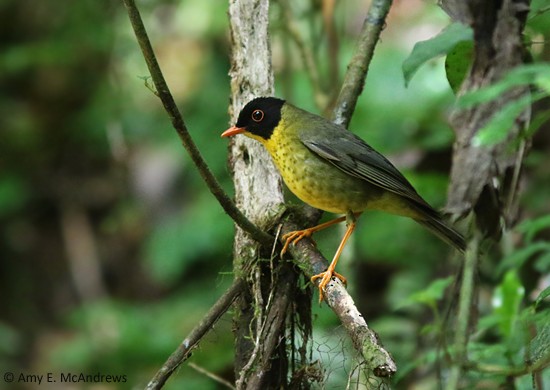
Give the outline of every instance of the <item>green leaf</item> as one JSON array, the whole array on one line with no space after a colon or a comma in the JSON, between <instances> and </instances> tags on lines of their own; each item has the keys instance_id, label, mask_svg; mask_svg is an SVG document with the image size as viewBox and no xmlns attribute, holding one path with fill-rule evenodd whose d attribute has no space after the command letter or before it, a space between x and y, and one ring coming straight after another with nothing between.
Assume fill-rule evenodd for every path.
<instances>
[{"instance_id":1,"label":"green leaf","mask_svg":"<svg viewBox=\"0 0 550 390\"><path fill-rule=\"evenodd\" d=\"M453 276L445 278L436 280L431 283L428 287L409 296L402 306L408 306L413 304L418 303L424 304L431 307L436 304L436 302L442 298L446 289L453 281Z\"/></svg>"},{"instance_id":2,"label":"green leaf","mask_svg":"<svg viewBox=\"0 0 550 390\"><path fill-rule=\"evenodd\" d=\"M545 35L548 31L548 26L550 26L550 5L548 4L548 0L533 0L530 5L530 9L528 17L528 30L532 30L536 34L543 34Z\"/></svg>"},{"instance_id":3,"label":"green leaf","mask_svg":"<svg viewBox=\"0 0 550 390\"><path fill-rule=\"evenodd\" d=\"M505 270L511 268L518 268L522 266L529 258L539 252L544 251L550 251L550 243L546 242L535 242L525 247L515 251L504 259L497 268L497 273L501 273Z\"/></svg>"},{"instance_id":4,"label":"green leaf","mask_svg":"<svg viewBox=\"0 0 550 390\"><path fill-rule=\"evenodd\" d=\"M538 272L546 274L550 271L550 251L539 256L532 267Z\"/></svg>"},{"instance_id":5,"label":"green leaf","mask_svg":"<svg viewBox=\"0 0 550 390\"><path fill-rule=\"evenodd\" d=\"M528 350L530 351L529 361L529 365L537 365L540 361L544 362L548 362L550 359L550 321L546 321L539 327L537 335L530 341Z\"/></svg>"},{"instance_id":6,"label":"green leaf","mask_svg":"<svg viewBox=\"0 0 550 390\"><path fill-rule=\"evenodd\" d=\"M460 97L457 102L458 107L463 108L467 108L499 98L509 89L513 87L519 86L536 85L540 83L544 84L544 82L550 73L550 64L536 63L519 66L513 69L495 83L475 91L470 92Z\"/></svg>"},{"instance_id":7,"label":"green leaf","mask_svg":"<svg viewBox=\"0 0 550 390\"><path fill-rule=\"evenodd\" d=\"M550 286L548 286L542 291L536 299L535 302L535 310L541 302L549 296L550 296Z\"/></svg>"},{"instance_id":8,"label":"green leaf","mask_svg":"<svg viewBox=\"0 0 550 390\"><path fill-rule=\"evenodd\" d=\"M547 94L545 95L550 95L550 72L541 72L535 76L534 85L545 92Z\"/></svg>"},{"instance_id":9,"label":"green leaf","mask_svg":"<svg viewBox=\"0 0 550 390\"><path fill-rule=\"evenodd\" d=\"M543 98L546 95L540 94L527 94L515 100L510 101L502 107L492 117L477 133L472 140L472 144L475 146L483 146L492 145L504 141L512 128L517 117L529 106L534 102Z\"/></svg>"},{"instance_id":10,"label":"green leaf","mask_svg":"<svg viewBox=\"0 0 550 390\"><path fill-rule=\"evenodd\" d=\"M445 61L446 76L450 86L455 94L459 91L461 85L464 80L471 65L473 53L473 41L470 40L458 42L448 54Z\"/></svg>"},{"instance_id":11,"label":"green leaf","mask_svg":"<svg viewBox=\"0 0 550 390\"><path fill-rule=\"evenodd\" d=\"M514 337L514 330L519 316L520 306L523 298L525 294L525 290L520 281L516 271L512 270L507 272L502 282L495 290L493 298L493 305L495 308L495 312L499 317L498 327L502 335L507 339Z\"/></svg>"},{"instance_id":12,"label":"green leaf","mask_svg":"<svg viewBox=\"0 0 550 390\"><path fill-rule=\"evenodd\" d=\"M453 23L447 27L434 37L430 39L416 43L410 55L403 61L402 69L405 80L405 85L408 85L412 77L421 66L428 61L436 57L446 54L457 45L458 42L465 41L471 41L473 36L471 28L465 25L458 23Z\"/></svg>"},{"instance_id":13,"label":"green leaf","mask_svg":"<svg viewBox=\"0 0 550 390\"><path fill-rule=\"evenodd\" d=\"M522 222L516 229L525 235L525 241L532 242L533 239L538 232L545 229L550 229L550 214L534 219L530 219Z\"/></svg>"}]
</instances>

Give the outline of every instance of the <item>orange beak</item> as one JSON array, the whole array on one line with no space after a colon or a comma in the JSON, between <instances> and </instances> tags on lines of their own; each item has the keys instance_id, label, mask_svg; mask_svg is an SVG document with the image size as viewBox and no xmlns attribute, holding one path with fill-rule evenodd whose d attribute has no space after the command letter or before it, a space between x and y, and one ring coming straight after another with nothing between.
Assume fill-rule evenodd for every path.
<instances>
[{"instance_id":1,"label":"orange beak","mask_svg":"<svg viewBox=\"0 0 550 390\"><path fill-rule=\"evenodd\" d=\"M228 137L233 136L237 134L241 134L245 132L246 130L245 128L241 128L234 126L224 131L221 135L221 137Z\"/></svg>"}]
</instances>

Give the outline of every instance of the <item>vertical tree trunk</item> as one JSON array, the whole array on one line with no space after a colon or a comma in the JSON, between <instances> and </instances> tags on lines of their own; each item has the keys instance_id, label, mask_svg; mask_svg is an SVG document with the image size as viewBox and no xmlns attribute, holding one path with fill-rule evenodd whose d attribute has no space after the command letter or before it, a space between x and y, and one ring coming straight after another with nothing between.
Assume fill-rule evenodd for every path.
<instances>
[{"instance_id":1,"label":"vertical tree trunk","mask_svg":"<svg viewBox=\"0 0 550 390\"><path fill-rule=\"evenodd\" d=\"M529 120L530 110L526 109L517 119L514 127L509 130L508 137L503 141L494 145L480 147L472 140L478 132L505 104L529 93L528 87L518 87L512 89L493 101L478 105L470 109L454 110L450 119L457 138L454 149L451 179L448 195L447 210L456 215L465 215L471 211L475 211L477 226L483 235L498 239L500 234L502 221L509 227L515 222L517 211L517 187L519 170L528 145L523 142L517 142L519 136L525 129ZM523 44L523 30L529 7L529 0L445 0L441 3L453 19L473 26L475 43L472 66L460 90L459 95L485 87L495 82L512 69L522 64L526 56Z\"/></svg>"},{"instance_id":2,"label":"vertical tree trunk","mask_svg":"<svg viewBox=\"0 0 550 390\"><path fill-rule=\"evenodd\" d=\"M292 292L296 284L297 277L290 264L278 263L277 259L261 261L270 258L272 248L263 248L237 227L234 245L234 273L249 281L247 290L237 301L234 321L236 345L235 370L237 388L279 388L285 386L288 368L285 338L285 322ZM273 77L268 32L268 0L230 0L229 12L232 47L231 85L232 89L231 117L234 124L241 108L253 97L273 95ZM260 144L243 136L232 138L230 149L230 165L233 173L236 202L238 206L251 221L266 230L272 227L283 204L282 180L269 155Z\"/></svg>"}]
</instances>

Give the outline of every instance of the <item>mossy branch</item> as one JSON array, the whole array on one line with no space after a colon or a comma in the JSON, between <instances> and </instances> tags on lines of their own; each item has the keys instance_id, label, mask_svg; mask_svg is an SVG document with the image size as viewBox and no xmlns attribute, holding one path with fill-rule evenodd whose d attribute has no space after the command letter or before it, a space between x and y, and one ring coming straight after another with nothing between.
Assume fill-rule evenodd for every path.
<instances>
[{"instance_id":1,"label":"mossy branch","mask_svg":"<svg viewBox=\"0 0 550 390\"><path fill-rule=\"evenodd\" d=\"M366 321L360 312L343 284L338 279L334 278L325 288L325 299L328 305L337 316L350 337L356 350L364 361L367 368L373 372L375 376L383 378L391 377L397 370L396 365L388 351L384 349L375 332L369 328ZM316 248L312 240L304 238L294 245L289 245L289 252L301 267L302 272L309 278L327 269L327 261ZM282 224L281 235L298 230L298 226L289 221Z\"/></svg>"}]
</instances>

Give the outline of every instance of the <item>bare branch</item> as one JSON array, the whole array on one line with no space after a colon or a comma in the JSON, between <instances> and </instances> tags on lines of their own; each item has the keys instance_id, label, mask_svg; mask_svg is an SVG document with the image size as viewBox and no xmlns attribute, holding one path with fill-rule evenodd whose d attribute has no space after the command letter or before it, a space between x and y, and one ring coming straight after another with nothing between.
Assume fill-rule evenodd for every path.
<instances>
[{"instance_id":1,"label":"bare branch","mask_svg":"<svg viewBox=\"0 0 550 390\"><path fill-rule=\"evenodd\" d=\"M393 0L373 0L363 25L361 33L353 56L348 67L331 119L336 123L348 127L350 121L356 105L357 100L363 89L366 76L373 54L381 32L385 24L385 20Z\"/></svg>"},{"instance_id":2,"label":"bare branch","mask_svg":"<svg viewBox=\"0 0 550 390\"><path fill-rule=\"evenodd\" d=\"M189 154L203 179L224 210L241 228L247 232L257 241L266 244L273 243L273 237L264 232L247 219L244 215L235 205L223 190L205 162L191 137L181 114L167 85L155 55L139 12L135 4L135 0L123 0L129 16L130 21L146 62L158 95L163 105L171 120L173 126L176 130L181 140L183 145Z\"/></svg>"},{"instance_id":3,"label":"bare branch","mask_svg":"<svg viewBox=\"0 0 550 390\"><path fill-rule=\"evenodd\" d=\"M192 350L197 346L199 342L214 326L221 317L229 308L237 297L241 294L245 287L245 282L241 279L236 279L228 289L210 309L201 321L189 334L182 342L176 350L174 351L148 384L146 388L148 390L161 389L165 383L179 365L189 358Z\"/></svg>"},{"instance_id":4,"label":"bare branch","mask_svg":"<svg viewBox=\"0 0 550 390\"><path fill-rule=\"evenodd\" d=\"M335 24L335 12L336 0L323 0L322 4L323 22L326 33L328 50L329 70L329 85L328 89L333 92L331 98L334 98L336 93L336 89L340 82L339 76L338 57L339 46L338 37Z\"/></svg>"},{"instance_id":5,"label":"bare branch","mask_svg":"<svg viewBox=\"0 0 550 390\"><path fill-rule=\"evenodd\" d=\"M188 365L200 373L219 383L227 388L234 390L235 388L231 383L217 375L213 373L194 363L190 362L189 361Z\"/></svg>"}]
</instances>

